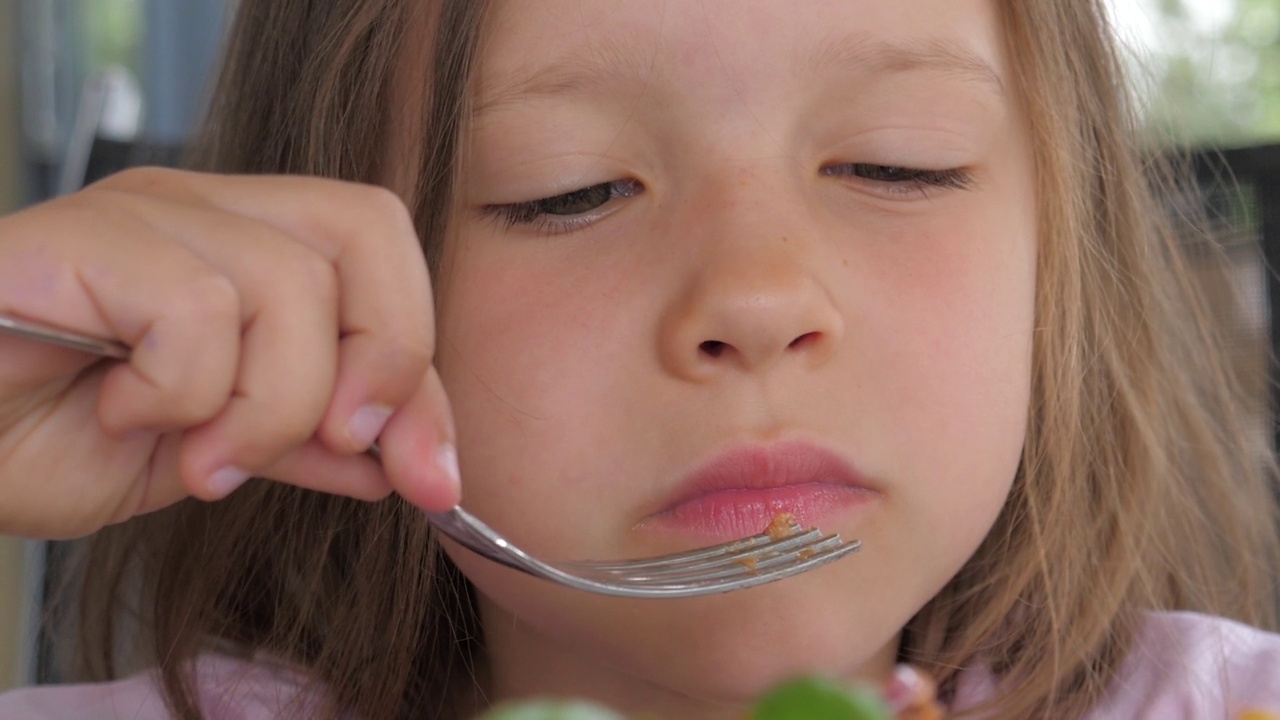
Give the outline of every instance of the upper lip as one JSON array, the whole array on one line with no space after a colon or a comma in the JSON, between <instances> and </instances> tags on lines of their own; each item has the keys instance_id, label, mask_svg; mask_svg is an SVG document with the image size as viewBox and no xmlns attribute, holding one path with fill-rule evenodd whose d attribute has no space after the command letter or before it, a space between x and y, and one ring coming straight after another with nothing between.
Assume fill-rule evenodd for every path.
<instances>
[{"instance_id":1,"label":"upper lip","mask_svg":"<svg viewBox=\"0 0 1280 720\"><path fill-rule=\"evenodd\" d=\"M663 513L685 503L715 492L742 490L763 490L808 484L822 484L842 486L857 490L876 491L848 462L835 453L819 446L802 441L790 441L767 444L750 444L734 446L714 456L683 479L664 505Z\"/></svg>"}]
</instances>

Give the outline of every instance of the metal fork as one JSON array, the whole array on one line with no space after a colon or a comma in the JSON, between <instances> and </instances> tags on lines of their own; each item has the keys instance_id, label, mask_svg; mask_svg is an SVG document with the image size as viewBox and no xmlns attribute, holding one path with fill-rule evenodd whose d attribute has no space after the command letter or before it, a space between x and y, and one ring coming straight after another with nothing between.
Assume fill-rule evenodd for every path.
<instances>
[{"instance_id":1,"label":"metal fork","mask_svg":"<svg viewBox=\"0 0 1280 720\"><path fill-rule=\"evenodd\" d=\"M637 598L669 598L698 596L733 591L773 582L824 565L861 549L859 540L844 542L839 535L825 535L815 527L805 530L792 520L785 532L767 532L726 543L665 556L607 562L598 561L550 562L530 556L459 505L442 513L424 513L434 527L463 546L488 559L526 573L576 589L599 594ZM128 359L131 348L121 343L0 315L0 333L60 346L113 359ZM376 444L369 454L381 457Z\"/></svg>"}]
</instances>

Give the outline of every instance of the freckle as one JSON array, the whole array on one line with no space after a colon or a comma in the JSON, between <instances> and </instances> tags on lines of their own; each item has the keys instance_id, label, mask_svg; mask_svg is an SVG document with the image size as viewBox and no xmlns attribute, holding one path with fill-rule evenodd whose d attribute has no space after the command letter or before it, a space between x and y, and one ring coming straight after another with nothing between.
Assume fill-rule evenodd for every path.
<instances>
[{"instance_id":1,"label":"freckle","mask_svg":"<svg viewBox=\"0 0 1280 720\"><path fill-rule=\"evenodd\" d=\"M843 258L842 260L842 264L844 267L848 267L849 263L847 258Z\"/></svg>"},{"instance_id":2,"label":"freckle","mask_svg":"<svg viewBox=\"0 0 1280 720\"><path fill-rule=\"evenodd\" d=\"M781 239L782 242L784 243L788 243L789 241L789 239L785 236L784 235Z\"/></svg>"}]
</instances>

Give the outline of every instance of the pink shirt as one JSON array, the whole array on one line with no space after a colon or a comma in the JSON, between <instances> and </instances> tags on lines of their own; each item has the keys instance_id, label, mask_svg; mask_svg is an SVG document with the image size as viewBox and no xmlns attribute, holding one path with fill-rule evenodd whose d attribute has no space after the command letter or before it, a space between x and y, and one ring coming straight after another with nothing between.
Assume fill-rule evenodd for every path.
<instances>
[{"instance_id":1,"label":"pink shirt","mask_svg":"<svg viewBox=\"0 0 1280 720\"><path fill-rule=\"evenodd\" d=\"M1133 654L1128 658L1108 698L1082 720L1236 720L1245 708L1280 712L1280 637L1229 621L1191 613L1162 613L1152 615ZM277 664L208 655L195 662L200 701L208 720L275 720L282 717L311 718L315 700L305 694L299 674ZM0 696L0 718L7 720L169 720L169 716L151 675L145 674L105 684L24 688ZM992 689L984 673L975 671L963 677L957 705L967 707L990 697Z\"/></svg>"}]
</instances>

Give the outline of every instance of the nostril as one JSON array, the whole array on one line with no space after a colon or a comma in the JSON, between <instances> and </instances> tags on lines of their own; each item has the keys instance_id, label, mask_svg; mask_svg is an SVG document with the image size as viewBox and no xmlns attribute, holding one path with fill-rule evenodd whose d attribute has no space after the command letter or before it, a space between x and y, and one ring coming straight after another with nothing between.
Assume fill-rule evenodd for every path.
<instances>
[{"instance_id":1,"label":"nostril","mask_svg":"<svg viewBox=\"0 0 1280 720\"><path fill-rule=\"evenodd\" d=\"M810 344L818 341L820 337L821 333L817 332L809 332L798 337L789 344L789 349L798 349L807 344Z\"/></svg>"},{"instance_id":2,"label":"nostril","mask_svg":"<svg viewBox=\"0 0 1280 720\"><path fill-rule=\"evenodd\" d=\"M707 355L713 358L719 358L727 345L721 341L710 340L700 343L700 350Z\"/></svg>"}]
</instances>

